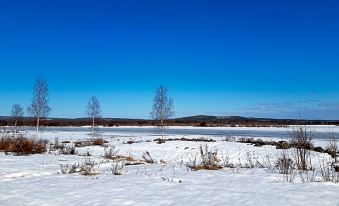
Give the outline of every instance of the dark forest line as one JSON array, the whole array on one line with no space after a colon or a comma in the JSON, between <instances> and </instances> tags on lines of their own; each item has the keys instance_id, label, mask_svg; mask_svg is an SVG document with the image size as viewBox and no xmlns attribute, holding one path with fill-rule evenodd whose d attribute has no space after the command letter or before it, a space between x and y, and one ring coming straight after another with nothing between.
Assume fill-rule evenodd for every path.
<instances>
[{"instance_id":1,"label":"dark forest line","mask_svg":"<svg viewBox=\"0 0 339 206\"><path fill-rule=\"evenodd\" d=\"M224 118L213 116L198 115L200 116L195 116L171 119L166 122L167 126L186 126L209 127L216 127L227 126L234 127L238 126L243 127L262 127L277 126L281 127L289 125L339 125L339 120L307 120L285 119L254 118L238 117L228 117ZM105 126L109 127L118 126L155 126L157 121L146 119L139 119L117 118L97 118L97 125ZM73 126L87 126L92 124L92 119L88 118L77 118L73 119L67 118L47 118L40 120L42 126L58 126L62 127ZM18 121L18 126L36 126L36 118L24 117ZM10 117L0 117L0 126L14 126L14 120Z\"/></svg>"}]
</instances>

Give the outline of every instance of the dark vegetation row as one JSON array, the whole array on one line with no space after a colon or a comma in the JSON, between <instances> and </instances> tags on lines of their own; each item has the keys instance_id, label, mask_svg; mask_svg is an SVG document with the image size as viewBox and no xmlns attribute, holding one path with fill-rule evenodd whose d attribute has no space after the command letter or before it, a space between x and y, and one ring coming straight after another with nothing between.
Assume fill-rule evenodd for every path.
<instances>
[{"instance_id":1,"label":"dark vegetation row","mask_svg":"<svg viewBox=\"0 0 339 206\"><path fill-rule=\"evenodd\" d=\"M212 127L229 126L234 127L238 126L251 127L259 127L280 126L282 127L288 125L339 125L339 121L332 121L310 120L256 120L252 119L230 120L209 120L205 121L193 120L189 120L174 119L166 121L168 126L187 126L208 127ZM155 120L129 119L96 119L97 125L108 126L155 126L156 124ZM92 119L44 119L40 121L42 126L83 126L92 125ZM36 119L30 118L26 118L18 121L18 126L36 126ZM0 126L13 126L15 122L11 119L2 119L0 122Z\"/></svg>"}]
</instances>

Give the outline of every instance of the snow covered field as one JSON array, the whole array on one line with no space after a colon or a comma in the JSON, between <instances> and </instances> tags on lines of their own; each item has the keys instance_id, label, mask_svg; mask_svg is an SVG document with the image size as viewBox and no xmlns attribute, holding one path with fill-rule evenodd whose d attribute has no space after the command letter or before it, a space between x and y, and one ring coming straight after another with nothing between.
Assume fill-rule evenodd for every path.
<instances>
[{"instance_id":1,"label":"snow covered field","mask_svg":"<svg viewBox=\"0 0 339 206\"><path fill-rule=\"evenodd\" d=\"M204 138L217 140L213 142L169 141L163 144L158 144L152 140L159 138L153 130L142 131L131 128L127 132L123 130L106 130L101 127L99 135L107 141L106 148L101 146L76 147L77 155L66 155L60 154L56 151L28 156L13 156L0 152L0 205L8 206L17 205L178 205L329 205L339 205L339 183L322 182L320 177L315 175L314 180L303 184L298 175L292 183L286 181L283 175L274 169L275 162L281 151L272 146L255 147L251 145L235 142L224 141L225 135L191 134L169 133L165 138ZM259 165L253 168L235 167L212 171L208 170L193 171L186 166L199 158L199 149L201 145L207 145L212 152L217 150L220 164L227 162L236 165L246 165L253 161L257 161L265 165L262 169ZM144 153L148 151L156 163L126 166L122 175L112 175L112 161L108 160L103 157L108 148L113 148L119 155L132 157L136 160L141 160ZM91 138L89 132L84 128L80 130L70 130L46 129L41 136L53 143L56 137L60 142L67 141L74 142ZM60 165L69 165L85 162L89 159L94 162L94 169L97 175L85 176L77 173L73 174L62 174ZM227 130L250 130L287 132L289 128L227 128ZM331 158L326 154L312 152L312 161L315 166L320 165L322 160ZM312 127L317 132L338 132L338 127ZM226 128L188 128L192 130L221 130ZM316 139L314 145L325 145L326 141L322 139ZM34 136L34 130L27 130L27 137ZM263 139L279 139L272 137L263 137ZM132 140L134 144L125 144ZM180 127L171 129L188 129ZM84 157L88 152L91 156Z\"/></svg>"}]
</instances>

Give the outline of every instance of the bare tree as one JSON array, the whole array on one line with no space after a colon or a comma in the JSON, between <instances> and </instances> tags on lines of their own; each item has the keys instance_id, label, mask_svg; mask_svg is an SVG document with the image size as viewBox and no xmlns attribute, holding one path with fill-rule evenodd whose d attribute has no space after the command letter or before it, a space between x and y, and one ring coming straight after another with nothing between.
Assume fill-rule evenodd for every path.
<instances>
[{"instance_id":1,"label":"bare tree","mask_svg":"<svg viewBox=\"0 0 339 206\"><path fill-rule=\"evenodd\" d=\"M12 110L11 114L14 121L14 131L16 135L17 132L17 124L19 119L24 116L24 112L23 109L20 104L15 104L12 106Z\"/></svg>"},{"instance_id":2,"label":"bare tree","mask_svg":"<svg viewBox=\"0 0 339 206\"><path fill-rule=\"evenodd\" d=\"M89 101L88 103L87 110L87 114L91 119L92 117L92 137L94 137L95 133L95 119L100 117L101 111L100 107L100 103L99 102L95 96L92 96Z\"/></svg>"},{"instance_id":3,"label":"bare tree","mask_svg":"<svg viewBox=\"0 0 339 206\"><path fill-rule=\"evenodd\" d=\"M28 109L28 113L37 119L36 121L37 121L36 125L37 137L39 134L39 130L40 122L41 118L47 117L48 116L51 109L48 105L49 100L48 97L48 86L45 80L40 78L36 80L33 90L33 97L32 102Z\"/></svg>"},{"instance_id":4,"label":"bare tree","mask_svg":"<svg viewBox=\"0 0 339 206\"><path fill-rule=\"evenodd\" d=\"M162 136L162 141L164 137L165 122L171 117L174 116L174 108L173 99L167 96L168 91L166 87L162 86L158 87L155 92L155 97L154 97L152 110L151 114L151 118L155 120L161 132Z\"/></svg>"}]
</instances>

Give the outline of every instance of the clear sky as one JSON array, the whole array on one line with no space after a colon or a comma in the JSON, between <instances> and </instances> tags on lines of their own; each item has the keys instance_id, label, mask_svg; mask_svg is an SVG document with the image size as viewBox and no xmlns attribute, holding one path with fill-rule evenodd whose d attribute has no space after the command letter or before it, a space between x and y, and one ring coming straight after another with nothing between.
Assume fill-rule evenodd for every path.
<instances>
[{"instance_id":1,"label":"clear sky","mask_svg":"<svg viewBox=\"0 0 339 206\"><path fill-rule=\"evenodd\" d=\"M37 77L45 78L49 84L51 113L52 117L84 117L88 99L95 94L101 103L104 117L117 117L148 118L151 109L154 91L161 83L168 87L170 96L174 98L177 117L200 114L221 115L234 115L282 118L299 118L322 119L339 119L339 1L335 0L304 1L286 0L249 1L237 0L232 1L194 0L156 0L152 1L130 0L91 1L81 0L34 0L28 1L0 0L0 115L9 115L13 103L20 103L26 108L31 100L33 83Z\"/></svg>"}]
</instances>

